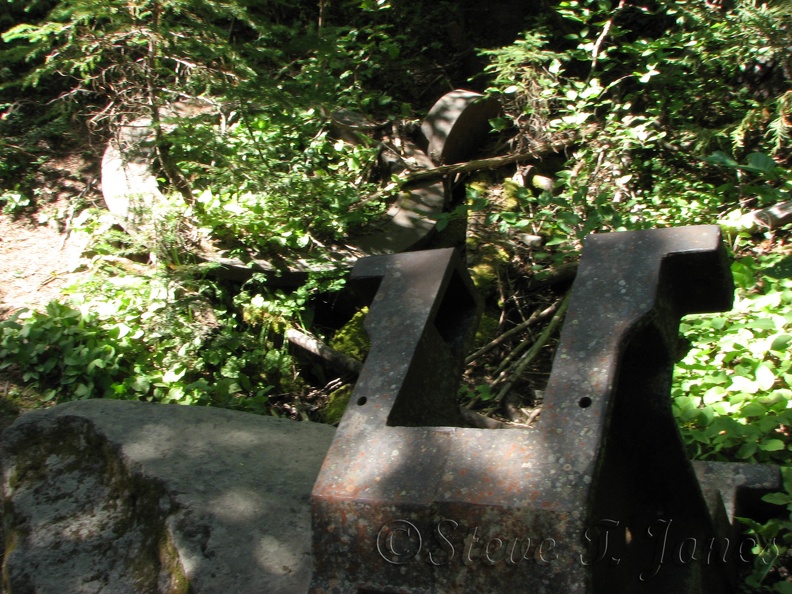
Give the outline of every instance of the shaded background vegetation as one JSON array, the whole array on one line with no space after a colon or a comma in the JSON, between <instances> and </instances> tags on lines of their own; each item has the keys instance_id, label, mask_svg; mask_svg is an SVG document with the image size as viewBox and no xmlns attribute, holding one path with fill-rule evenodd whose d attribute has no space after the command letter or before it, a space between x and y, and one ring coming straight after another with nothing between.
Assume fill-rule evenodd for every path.
<instances>
[{"instance_id":1,"label":"shaded background vegetation","mask_svg":"<svg viewBox=\"0 0 792 594\"><path fill-rule=\"evenodd\" d=\"M201 241L224 241L232 254L255 253L286 262L299 258L326 265L345 237L382 212L398 187L377 158L401 134L407 139L436 98L459 86L498 96L504 110L480 156L520 154L517 165L451 177L456 202L439 220L437 243L463 245L475 281L487 300L487 310L459 399L464 406L509 423L529 424L539 412L553 346L552 322L571 280L583 237L588 233L703 223L721 224L732 252L737 294L733 312L685 319L680 332L690 346L679 363L672 397L683 437L693 458L788 463L791 447L792 264L788 224L771 229L756 222L751 212L790 200L792 98L792 8L786 0L673 1L546 0L542 2L480 2L168 0L10 2L0 26L0 206L7 217L30 218L43 206L38 170L53 155L76 150L96 160L120 124L145 116L153 121L157 169L168 201L147 235L131 236L105 224L101 209L76 201L80 231L92 235L88 277L42 311L10 311L0 326L0 368L43 403L96 396L220 406L314 420L337 420L338 402L351 380L290 352L283 334L297 327L363 357L365 340L349 326L337 333L354 312L335 308L347 270L329 266L295 290L276 289L257 276L244 283L220 279L193 257ZM753 591L789 592L786 551L790 541L789 516L783 514L766 524L749 524L763 544L776 537L782 557L746 579ZM334 113L358 113L377 125L351 145L333 134ZM212 111L167 119L161 110L173 101L208 100ZM480 349L517 326L523 328L485 351ZM776 504L792 504L789 492L769 496Z\"/></svg>"}]
</instances>

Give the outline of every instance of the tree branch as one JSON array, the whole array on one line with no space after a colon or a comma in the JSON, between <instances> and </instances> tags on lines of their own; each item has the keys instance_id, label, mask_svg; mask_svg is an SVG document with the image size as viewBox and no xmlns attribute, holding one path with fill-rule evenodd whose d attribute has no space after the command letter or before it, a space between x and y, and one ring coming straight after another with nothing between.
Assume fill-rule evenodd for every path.
<instances>
[{"instance_id":1,"label":"tree branch","mask_svg":"<svg viewBox=\"0 0 792 594\"><path fill-rule=\"evenodd\" d=\"M355 359L328 346L319 339L292 328L286 330L285 337L290 343L320 358L338 371L358 376L362 368L362 363Z\"/></svg>"},{"instance_id":2,"label":"tree branch","mask_svg":"<svg viewBox=\"0 0 792 594\"><path fill-rule=\"evenodd\" d=\"M500 403L508 393L516 379L520 377L526 368L538 355L552 334L559 325L563 319L568 306L569 298L569 292L563 299L558 309L553 318L534 343L531 348L519 361L511 373L511 377L498 393L494 399ZM503 374L492 383L497 383L506 377L505 372Z\"/></svg>"},{"instance_id":3,"label":"tree branch","mask_svg":"<svg viewBox=\"0 0 792 594\"><path fill-rule=\"evenodd\" d=\"M546 142L537 143L529 151L471 161L462 163L438 166L430 169L416 171L408 174L404 178L405 185L453 174L490 169L495 169L519 162L534 160L544 155L562 150L577 141L580 137L580 132L563 138Z\"/></svg>"},{"instance_id":4,"label":"tree branch","mask_svg":"<svg viewBox=\"0 0 792 594\"><path fill-rule=\"evenodd\" d=\"M621 0L618 6L614 11L612 16L605 24L602 31L595 42L592 51L592 58L589 79L591 77L596 69L601 46L609 33L618 14L625 8L626 2L625 0Z\"/></svg>"},{"instance_id":5,"label":"tree branch","mask_svg":"<svg viewBox=\"0 0 792 594\"><path fill-rule=\"evenodd\" d=\"M495 338L489 343L467 357L464 364L469 364L502 343L509 338L523 331L555 313L561 303L563 298L558 300L548 307L541 311L535 312L526 320Z\"/></svg>"}]
</instances>

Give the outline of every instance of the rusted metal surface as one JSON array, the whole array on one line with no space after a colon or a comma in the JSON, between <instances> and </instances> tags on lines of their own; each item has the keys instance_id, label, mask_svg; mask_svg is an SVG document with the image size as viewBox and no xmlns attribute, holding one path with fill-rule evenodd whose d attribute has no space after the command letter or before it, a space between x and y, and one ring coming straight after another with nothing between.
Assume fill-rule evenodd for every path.
<instances>
[{"instance_id":1,"label":"rusted metal surface","mask_svg":"<svg viewBox=\"0 0 792 594\"><path fill-rule=\"evenodd\" d=\"M353 277L380 283L366 323L373 345L312 493L314 575L311 593L397 592L416 594L459 592L539 593L626 592L729 592L737 542L710 514L672 416L669 392L680 316L690 313L720 311L731 308L733 286L719 230L715 225L591 236L587 239L539 422L535 428L496 430L467 428L458 412L455 392L466 345L475 327L479 305L463 266L450 249L363 259L355 266Z\"/></svg>"}]
</instances>

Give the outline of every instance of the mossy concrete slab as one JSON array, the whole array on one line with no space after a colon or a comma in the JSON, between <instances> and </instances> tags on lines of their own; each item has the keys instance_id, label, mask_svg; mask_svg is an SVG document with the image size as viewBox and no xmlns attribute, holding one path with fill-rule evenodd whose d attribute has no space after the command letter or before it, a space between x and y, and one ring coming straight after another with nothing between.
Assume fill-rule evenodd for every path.
<instances>
[{"instance_id":1,"label":"mossy concrete slab","mask_svg":"<svg viewBox=\"0 0 792 594\"><path fill-rule=\"evenodd\" d=\"M3 435L4 476L3 485L7 551L3 566L6 593L35 592L42 594L155 592L205 594L306 592L311 578L310 492L335 431L332 427L223 410L91 399L24 414Z\"/></svg>"},{"instance_id":2,"label":"mossy concrete slab","mask_svg":"<svg viewBox=\"0 0 792 594\"><path fill-rule=\"evenodd\" d=\"M458 89L444 95L434 104L421 126L421 130L427 142L427 154L437 164L452 164L461 162L471 157L486 141L491 130L489 120L497 116L500 111L500 105L497 100L474 92Z\"/></svg>"},{"instance_id":3,"label":"mossy concrete slab","mask_svg":"<svg viewBox=\"0 0 792 594\"><path fill-rule=\"evenodd\" d=\"M359 235L350 239L348 243L366 255L385 255L415 250L423 246L434 230L437 217L444 211L446 199L443 181L430 181L416 186L401 195L379 223L368 227Z\"/></svg>"}]
</instances>

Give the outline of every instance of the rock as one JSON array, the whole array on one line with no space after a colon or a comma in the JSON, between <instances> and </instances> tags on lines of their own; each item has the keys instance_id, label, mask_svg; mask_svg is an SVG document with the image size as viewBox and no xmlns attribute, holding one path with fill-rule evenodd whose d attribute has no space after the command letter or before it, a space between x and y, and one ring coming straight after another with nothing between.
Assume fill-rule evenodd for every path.
<instances>
[{"instance_id":1,"label":"rock","mask_svg":"<svg viewBox=\"0 0 792 594\"><path fill-rule=\"evenodd\" d=\"M151 227L156 211L164 206L165 198L161 192L152 164L156 158L155 135L151 117L141 117L120 126L115 136L110 139L103 156L101 167L102 194L109 211L116 217L117 221L126 231L135 234ZM163 130L168 131L175 129L174 118L186 118L218 112L217 106L210 101L202 99L176 102L159 109Z\"/></svg>"},{"instance_id":2,"label":"rock","mask_svg":"<svg viewBox=\"0 0 792 594\"><path fill-rule=\"evenodd\" d=\"M4 434L4 503L7 550L4 565L6 593L35 592L39 594L114 593L222 594L307 591L311 575L311 531L309 495L334 433L334 428L225 410L90 399L23 414Z\"/></svg>"},{"instance_id":3,"label":"rock","mask_svg":"<svg viewBox=\"0 0 792 594\"><path fill-rule=\"evenodd\" d=\"M544 176L539 175L535 175L532 179L531 184L536 188L544 192L552 193L555 186L555 182L551 178Z\"/></svg>"},{"instance_id":4,"label":"rock","mask_svg":"<svg viewBox=\"0 0 792 594\"><path fill-rule=\"evenodd\" d=\"M134 232L150 224L153 209L164 202L156 177L151 170L151 163L154 158L153 137L150 118L141 118L121 127L116 137L111 138L104 153L101 166L102 184L102 193L109 211L114 215L121 226L129 232Z\"/></svg>"},{"instance_id":5,"label":"rock","mask_svg":"<svg viewBox=\"0 0 792 594\"><path fill-rule=\"evenodd\" d=\"M526 246L534 248L538 248L542 246L543 242L543 238L540 236L531 234L523 233L519 233L514 235L514 239Z\"/></svg>"}]
</instances>

